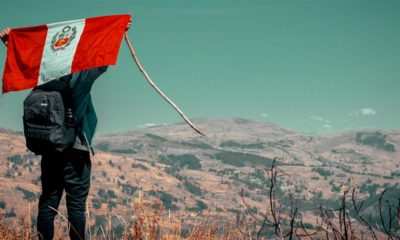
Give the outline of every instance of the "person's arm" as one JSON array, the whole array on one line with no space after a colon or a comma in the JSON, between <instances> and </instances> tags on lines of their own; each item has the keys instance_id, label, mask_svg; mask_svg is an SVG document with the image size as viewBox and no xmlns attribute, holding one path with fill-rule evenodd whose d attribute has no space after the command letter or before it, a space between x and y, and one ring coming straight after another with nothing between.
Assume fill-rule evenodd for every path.
<instances>
[{"instance_id":1,"label":"person's arm","mask_svg":"<svg viewBox=\"0 0 400 240\"><path fill-rule=\"evenodd\" d=\"M84 114L86 110L87 105L90 92L93 85L96 79L103 73L107 70L107 66L103 66L81 71L82 72L73 73L71 80L72 97L75 110L76 117L79 122Z\"/></svg>"},{"instance_id":2,"label":"person's arm","mask_svg":"<svg viewBox=\"0 0 400 240\"><path fill-rule=\"evenodd\" d=\"M101 67L97 67L85 70L75 73L72 74L71 83L71 87L74 93L78 95L87 95L90 91L95 80L102 74L107 71L107 66L103 66Z\"/></svg>"},{"instance_id":3,"label":"person's arm","mask_svg":"<svg viewBox=\"0 0 400 240\"><path fill-rule=\"evenodd\" d=\"M11 29L9 28L8 28L4 29L4 30L0 32L0 38L5 45L6 47L8 43L8 37L10 33Z\"/></svg>"}]
</instances>

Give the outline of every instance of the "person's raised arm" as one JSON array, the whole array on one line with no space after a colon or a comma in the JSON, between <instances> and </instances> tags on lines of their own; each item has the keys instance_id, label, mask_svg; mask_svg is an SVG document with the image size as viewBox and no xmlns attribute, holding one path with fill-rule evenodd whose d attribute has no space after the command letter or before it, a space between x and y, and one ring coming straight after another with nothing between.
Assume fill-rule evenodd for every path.
<instances>
[{"instance_id":1,"label":"person's raised arm","mask_svg":"<svg viewBox=\"0 0 400 240\"><path fill-rule=\"evenodd\" d=\"M6 47L8 43L8 37L10 33L11 29L9 28L5 28L4 30L0 32L0 38L5 45Z\"/></svg>"}]
</instances>

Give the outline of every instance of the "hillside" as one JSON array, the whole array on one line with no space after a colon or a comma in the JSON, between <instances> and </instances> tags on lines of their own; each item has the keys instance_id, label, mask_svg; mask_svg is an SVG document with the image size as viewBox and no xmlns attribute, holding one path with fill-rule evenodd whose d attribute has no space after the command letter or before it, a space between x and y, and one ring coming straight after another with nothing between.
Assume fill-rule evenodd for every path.
<instances>
[{"instance_id":1,"label":"hillside","mask_svg":"<svg viewBox=\"0 0 400 240\"><path fill-rule=\"evenodd\" d=\"M197 135L183 123L151 127L138 130L99 136L95 138L94 145L97 152L93 160L91 190L88 201L93 223L104 224L108 218L118 215L130 216L133 212L131 205L134 200L140 196L149 200L158 198L164 203L164 208L180 214L181 218L191 224L203 220L205 215L211 221L235 221L235 216L244 209L240 195L242 188L247 202L255 213L264 211L268 197L269 181L265 171L270 167L274 158L278 159L278 167L284 174L278 179L277 194L284 204L290 194L294 195L300 208L308 209L321 203L334 206L342 195L343 191L352 187L358 187L360 197L375 200L368 202L367 211L376 205L376 196L382 188L398 191L400 171L399 159L400 132L375 130L348 132L326 135L306 135L286 130L272 124L243 119L199 119L193 122L206 132L206 137ZM38 195L40 191L40 159L25 149L23 134L0 128L0 209L0 213L5 213L7 221L11 224L17 217L29 212L35 217ZM317 212L309 210L304 212L304 220L310 228L316 227Z\"/></svg>"}]
</instances>

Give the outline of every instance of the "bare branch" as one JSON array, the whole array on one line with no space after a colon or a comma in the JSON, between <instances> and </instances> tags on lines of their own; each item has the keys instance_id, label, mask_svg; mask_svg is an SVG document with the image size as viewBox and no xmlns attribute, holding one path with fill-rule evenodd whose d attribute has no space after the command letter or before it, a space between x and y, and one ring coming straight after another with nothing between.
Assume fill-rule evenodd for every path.
<instances>
[{"instance_id":1,"label":"bare branch","mask_svg":"<svg viewBox=\"0 0 400 240\"><path fill-rule=\"evenodd\" d=\"M128 34L126 31L125 35L125 39L128 46L133 57L135 62L145 78L152 87L160 94L162 98L170 104L179 114L191 128L201 135L205 136L205 134L198 129L186 116L173 101L168 98L165 93L162 92L158 87L151 79L141 64L135 53L135 52L129 40Z\"/></svg>"},{"instance_id":2,"label":"bare branch","mask_svg":"<svg viewBox=\"0 0 400 240\"><path fill-rule=\"evenodd\" d=\"M308 233L306 229L305 228L304 224L302 220L300 220L300 222L302 229L305 233L306 234L297 234L296 232L296 236L300 238L301 237L307 237L311 240L312 240L312 237L311 236L316 234L317 233L316 231L312 233Z\"/></svg>"},{"instance_id":3,"label":"bare branch","mask_svg":"<svg viewBox=\"0 0 400 240\"><path fill-rule=\"evenodd\" d=\"M270 181L269 196L270 210L273 220L275 227L275 231L276 235L281 237L282 236L280 226L280 222L279 217L276 212L275 192L275 187L277 176L277 172L275 168L276 158L274 158L272 164L270 171Z\"/></svg>"},{"instance_id":4,"label":"bare branch","mask_svg":"<svg viewBox=\"0 0 400 240\"><path fill-rule=\"evenodd\" d=\"M259 219L256 215L252 213L250 205L245 201L244 194L244 190L242 187L240 194L242 201L242 202L245 206L248 212L252 218L261 224L264 223L265 220L263 220Z\"/></svg>"},{"instance_id":5,"label":"bare branch","mask_svg":"<svg viewBox=\"0 0 400 240\"><path fill-rule=\"evenodd\" d=\"M362 215L361 217L360 211L364 203L364 201L362 201L359 207L357 207L355 193L355 189L353 189L352 194L352 199L353 207L356 213L358 218L367 226L370 232L373 239L377 240L377 238L376 234L373 229L370 223L370 221L367 221ZM363 239L363 234L361 234L362 236ZM371 214L370 217L371 219Z\"/></svg>"},{"instance_id":6,"label":"bare branch","mask_svg":"<svg viewBox=\"0 0 400 240\"><path fill-rule=\"evenodd\" d=\"M390 239L394 239L393 238L390 232L386 227L386 225L383 218L382 207L382 201L383 197L386 192L386 188L385 190L383 190L379 198L379 212L382 225L385 232L388 236Z\"/></svg>"}]
</instances>

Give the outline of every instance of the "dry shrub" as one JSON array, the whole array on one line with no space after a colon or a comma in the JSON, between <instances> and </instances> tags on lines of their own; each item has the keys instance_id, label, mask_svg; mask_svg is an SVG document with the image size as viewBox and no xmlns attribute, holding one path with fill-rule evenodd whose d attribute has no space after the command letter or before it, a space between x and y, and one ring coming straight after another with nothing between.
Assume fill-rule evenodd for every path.
<instances>
[{"instance_id":1,"label":"dry shrub","mask_svg":"<svg viewBox=\"0 0 400 240\"><path fill-rule=\"evenodd\" d=\"M33 230L31 226L30 216L27 216L13 223L12 225L8 226L4 224L5 220L5 216L4 215L0 215L0 239L14 240L24 240L33 239L37 236L36 231Z\"/></svg>"},{"instance_id":2,"label":"dry shrub","mask_svg":"<svg viewBox=\"0 0 400 240\"><path fill-rule=\"evenodd\" d=\"M129 225L125 226L125 230L123 235L123 239L134 239L143 240L152 239L171 240L186 239L195 240L234 239L240 239L239 232L232 229L229 223L223 226L212 222L205 218L202 222L190 227L181 225L183 220L172 214L165 214L163 210L164 210L162 203L158 200L150 202L140 198L133 201L133 207L135 215L133 216ZM189 228L185 238L181 236L182 230L184 227Z\"/></svg>"},{"instance_id":3,"label":"dry shrub","mask_svg":"<svg viewBox=\"0 0 400 240\"><path fill-rule=\"evenodd\" d=\"M227 223L223 226L220 225L216 223L211 223L206 221L194 227L191 231L187 239L194 240L216 240L223 239L228 240L233 239L237 240L242 239L248 239L242 235L237 229L232 229L231 224Z\"/></svg>"}]
</instances>

